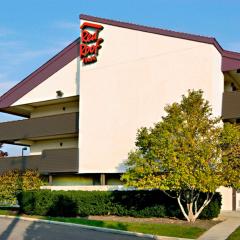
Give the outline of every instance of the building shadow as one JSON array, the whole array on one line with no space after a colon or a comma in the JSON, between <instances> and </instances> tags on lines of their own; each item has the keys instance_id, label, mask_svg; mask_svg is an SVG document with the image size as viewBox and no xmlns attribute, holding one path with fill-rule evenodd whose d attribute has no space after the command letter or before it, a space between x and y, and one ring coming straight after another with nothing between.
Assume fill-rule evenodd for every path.
<instances>
[{"instance_id":1,"label":"building shadow","mask_svg":"<svg viewBox=\"0 0 240 240\"><path fill-rule=\"evenodd\" d=\"M23 240L37 240L54 239L58 239L56 238L58 234L56 232L56 236L54 233L54 230L51 225L46 223L47 224L36 222L32 222L27 228L24 232ZM61 239L60 237L59 240Z\"/></svg>"},{"instance_id":2,"label":"building shadow","mask_svg":"<svg viewBox=\"0 0 240 240\"><path fill-rule=\"evenodd\" d=\"M0 236L0 240L8 240L16 225L19 221L19 220L18 218L14 218L11 223L10 223L6 229Z\"/></svg>"},{"instance_id":3,"label":"building shadow","mask_svg":"<svg viewBox=\"0 0 240 240\"><path fill-rule=\"evenodd\" d=\"M104 232L96 230L89 229L78 227L59 225L47 223L34 222L29 225L25 231L23 238L25 240L44 240L48 239L61 240L71 240L69 239L87 240L139 240L139 238L134 236L127 236L109 232ZM125 224L119 223L121 228L125 229ZM112 228L116 228L116 226L112 226ZM102 225L103 225L104 228L104 222ZM144 239L146 238L142 238L140 239Z\"/></svg>"}]
</instances>

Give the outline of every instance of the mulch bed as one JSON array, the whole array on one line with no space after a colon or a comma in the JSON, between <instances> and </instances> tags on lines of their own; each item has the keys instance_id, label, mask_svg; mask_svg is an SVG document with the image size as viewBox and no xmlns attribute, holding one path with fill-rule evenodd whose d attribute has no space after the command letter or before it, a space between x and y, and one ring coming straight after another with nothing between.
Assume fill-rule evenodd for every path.
<instances>
[{"instance_id":1,"label":"mulch bed","mask_svg":"<svg viewBox=\"0 0 240 240\"><path fill-rule=\"evenodd\" d=\"M216 224L220 223L222 221L221 219L211 220L201 220L197 219L195 223L190 223L185 220L182 220L174 218L142 218L128 217L124 216L124 217L117 216L113 216L109 215L111 216L90 216L86 218L90 220L110 221L125 222L129 222L148 223L159 223L163 224L165 223L169 224L186 225L190 226L189 225L201 228L208 229L215 225Z\"/></svg>"}]
</instances>

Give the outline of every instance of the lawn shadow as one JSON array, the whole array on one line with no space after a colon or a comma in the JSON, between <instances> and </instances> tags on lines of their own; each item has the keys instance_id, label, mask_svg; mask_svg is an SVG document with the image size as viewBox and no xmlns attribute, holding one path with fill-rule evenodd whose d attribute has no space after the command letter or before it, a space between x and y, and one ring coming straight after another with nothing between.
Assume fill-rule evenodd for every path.
<instances>
[{"instance_id":1,"label":"lawn shadow","mask_svg":"<svg viewBox=\"0 0 240 240\"><path fill-rule=\"evenodd\" d=\"M128 231L128 223L117 222L111 221L106 221L89 219L89 217L84 217L80 218L76 218L76 221L72 221L73 223L77 223L79 224L92 226L96 227L107 228L115 229Z\"/></svg>"},{"instance_id":2,"label":"lawn shadow","mask_svg":"<svg viewBox=\"0 0 240 240\"><path fill-rule=\"evenodd\" d=\"M108 224L104 223L103 227L115 229L121 230L128 231L128 224L123 223L119 222L115 222L117 223L106 223Z\"/></svg>"}]
</instances>

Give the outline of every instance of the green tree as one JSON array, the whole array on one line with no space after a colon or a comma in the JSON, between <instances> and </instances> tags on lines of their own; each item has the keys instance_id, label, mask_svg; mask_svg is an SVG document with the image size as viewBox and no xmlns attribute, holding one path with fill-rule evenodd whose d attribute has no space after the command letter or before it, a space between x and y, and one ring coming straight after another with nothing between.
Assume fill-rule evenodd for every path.
<instances>
[{"instance_id":1,"label":"green tree","mask_svg":"<svg viewBox=\"0 0 240 240\"><path fill-rule=\"evenodd\" d=\"M0 188L0 205L7 205L16 204L16 194L19 188L19 172L15 171L9 171L2 173L0 176L0 183L1 181Z\"/></svg>"},{"instance_id":2,"label":"green tree","mask_svg":"<svg viewBox=\"0 0 240 240\"><path fill-rule=\"evenodd\" d=\"M232 187L236 189L240 189L240 126L236 124L225 123L224 126L222 133L221 139L222 143L222 168L224 185L230 187Z\"/></svg>"},{"instance_id":3,"label":"green tree","mask_svg":"<svg viewBox=\"0 0 240 240\"><path fill-rule=\"evenodd\" d=\"M40 174L37 170L33 170L27 169L20 175L21 179L21 182L22 186L20 186L22 191L29 191L36 190L40 189L41 186L45 185L45 184Z\"/></svg>"},{"instance_id":4,"label":"green tree","mask_svg":"<svg viewBox=\"0 0 240 240\"><path fill-rule=\"evenodd\" d=\"M122 180L126 182L126 185L140 189L158 189L162 190L171 197L175 197L184 216L190 222L194 222L202 211L210 202L217 188L227 181L229 186L232 179L224 179L225 173L221 159L222 155L222 147L225 146L225 151L230 149L230 145L225 144L226 139L233 141L234 137L227 137L230 132L226 130L224 134L220 118L213 117L211 108L208 101L203 99L203 93L201 90L197 91L189 90L188 95L183 97L180 103L174 103L165 107L166 115L161 121L157 123L151 128L142 128L138 130L136 143L136 150L129 153L128 159L126 163L127 169L126 173L122 175ZM206 199L202 202L198 201L201 192L205 193ZM230 161L226 154L225 162ZM229 172L234 171L230 167Z\"/></svg>"},{"instance_id":5,"label":"green tree","mask_svg":"<svg viewBox=\"0 0 240 240\"><path fill-rule=\"evenodd\" d=\"M0 205L9 205L16 204L17 202L17 197L16 199L17 193L18 193L22 191L33 190L37 190L41 188L39 187L44 185L44 183L38 171L37 170L33 170L27 169L26 171L22 172L21 172L17 170L10 170L5 172L0 175Z\"/></svg>"}]
</instances>

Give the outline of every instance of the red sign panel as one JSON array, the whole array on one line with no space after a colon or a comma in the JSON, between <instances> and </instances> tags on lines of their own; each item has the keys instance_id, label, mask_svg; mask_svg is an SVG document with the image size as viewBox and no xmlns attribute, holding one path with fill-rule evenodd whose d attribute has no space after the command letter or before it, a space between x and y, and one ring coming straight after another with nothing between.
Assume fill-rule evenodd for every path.
<instances>
[{"instance_id":1,"label":"red sign panel","mask_svg":"<svg viewBox=\"0 0 240 240\"><path fill-rule=\"evenodd\" d=\"M99 33L103 28L103 26L96 24L85 22L81 25L81 36L80 53L80 57L84 64L86 64L93 63L97 61L97 57L99 50L100 48L101 50L101 43L103 42L103 38L99 38ZM91 31L90 33L87 29L90 29Z\"/></svg>"}]
</instances>

